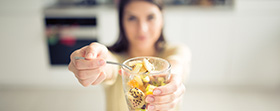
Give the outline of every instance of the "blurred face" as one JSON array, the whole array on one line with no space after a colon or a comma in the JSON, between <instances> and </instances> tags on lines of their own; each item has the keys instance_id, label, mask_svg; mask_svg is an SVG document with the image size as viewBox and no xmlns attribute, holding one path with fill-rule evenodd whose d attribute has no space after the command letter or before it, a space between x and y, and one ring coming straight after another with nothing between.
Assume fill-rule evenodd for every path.
<instances>
[{"instance_id":1,"label":"blurred face","mask_svg":"<svg viewBox=\"0 0 280 111\"><path fill-rule=\"evenodd\" d=\"M124 10L123 26L124 26L125 33L130 44L130 47L136 48L138 50L143 50L149 48L154 48L154 45L160 36L163 25L163 21L162 14L159 8L155 5L148 2L142 1L134 1L126 5L126 6Z\"/></svg>"}]
</instances>

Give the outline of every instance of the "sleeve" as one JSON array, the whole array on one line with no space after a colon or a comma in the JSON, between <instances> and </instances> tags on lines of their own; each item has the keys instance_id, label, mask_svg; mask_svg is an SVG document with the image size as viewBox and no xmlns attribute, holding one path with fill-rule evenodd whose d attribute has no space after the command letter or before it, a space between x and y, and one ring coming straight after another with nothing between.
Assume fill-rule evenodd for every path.
<instances>
[{"instance_id":1,"label":"sleeve","mask_svg":"<svg viewBox=\"0 0 280 111\"><path fill-rule=\"evenodd\" d=\"M109 86L115 83L117 79L118 75L119 66L115 65L111 65L111 66L106 68L105 70L106 72L104 73L108 73L108 72L112 74L112 75L111 79L107 80L104 80L102 83L103 86ZM110 53L111 57L110 56L110 61L115 61L119 62L119 60L117 54L113 53Z\"/></svg>"},{"instance_id":2,"label":"sleeve","mask_svg":"<svg viewBox=\"0 0 280 111\"><path fill-rule=\"evenodd\" d=\"M166 54L166 59L171 62L172 65L176 64L176 66L171 66L171 72L172 74L176 74L181 73L183 78L183 81L186 82L190 72L191 64L191 53L190 48L185 45L181 44L177 45L169 45L166 49L165 56ZM172 64L173 63L175 64Z\"/></svg>"}]
</instances>

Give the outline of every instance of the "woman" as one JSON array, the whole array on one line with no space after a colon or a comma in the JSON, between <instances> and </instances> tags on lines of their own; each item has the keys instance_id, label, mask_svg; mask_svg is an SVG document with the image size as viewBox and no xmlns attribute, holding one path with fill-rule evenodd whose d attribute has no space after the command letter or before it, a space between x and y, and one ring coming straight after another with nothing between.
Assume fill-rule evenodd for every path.
<instances>
[{"instance_id":1,"label":"woman","mask_svg":"<svg viewBox=\"0 0 280 111\"><path fill-rule=\"evenodd\" d=\"M147 107L148 110L171 110L175 108L181 99L185 91L185 87L183 81L189 70L190 56L190 52L186 47L177 45L173 46L165 43L165 40L162 33L163 27L162 2L161 0L121 0L119 6L119 22L120 34L117 42L112 46L108 48L100 43L93 43L78 50L74 51L71 55L71 61L69 65L69 70L73 72L81 84L85 86L101 84L104 86L106 94L106 103L108 111L124 111L128 110L123 92L121 76L117 74L120 67L112 65L106 65L105 60L116 61L121 63L128 58L140 56L155 56L163 58L169 61L172 66L172 77L170 81L167 85L156 88L153 90L153 94L146 97L145 101L149 103ZM85 60L75 60L75 57L85 57Z\"/></svg>"}]
</instances>

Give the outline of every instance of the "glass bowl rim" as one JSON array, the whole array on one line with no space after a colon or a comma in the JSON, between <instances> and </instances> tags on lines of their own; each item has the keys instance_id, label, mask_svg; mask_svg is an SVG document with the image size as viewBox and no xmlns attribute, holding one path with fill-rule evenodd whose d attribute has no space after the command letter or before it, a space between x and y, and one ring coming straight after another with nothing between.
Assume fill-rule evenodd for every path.
<instances>
[{"instance_id":1,"label":"glass bowl rim","mask_svg":"<svg viewBox=\"0 0 280 111\"><path fill-rule=\"evenodd\" d=\"M126 65L126 63L132 60L140 59L147 58L151 58L161 60L167 63L168 65L167 69L165 69L163 70L158 72L154 72L146 74L144 75L155 75L162 74L169 71L171 69L171 65L168 61L164 59L159 57L147 56L140 56L138 57L134 57L126 60L122 63ZM138 74L136 73L132 73L128 70L130 69L128 69L123 66L122 65L122 69L128 73L133 74Z\"/></svg>"}]
</instances>

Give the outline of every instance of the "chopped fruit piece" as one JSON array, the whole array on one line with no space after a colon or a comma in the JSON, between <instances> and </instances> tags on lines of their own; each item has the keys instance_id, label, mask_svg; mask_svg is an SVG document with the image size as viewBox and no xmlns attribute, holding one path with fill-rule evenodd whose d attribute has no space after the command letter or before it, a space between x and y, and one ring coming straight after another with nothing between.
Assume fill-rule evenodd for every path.
<instances>
[{"instance_id":1,"label":"chopped fruit piece","mask_svg":"<svg viewBox=\"0 0 280 111\"><path fill-rule=\"evenodd\" d=\"M139 87L139 85L136 80L132 79L134 80L129 81L127 84L131 87Z\"/></svg>"},{"instance_id":2,"label":"chopped fruit piece","mask_svg":"<svg viewBox=\"0 0 280 111\"><path fill-rule=\"evenodd\" d=\"M132 72L134 73L138 73L142 67L144 65L142 64L136 64L135 67L134 67Z\"/></svg>"},{"instance_id":3,"label":"chopped fruit piece","mask_svg":"<svg viewBox=\"0 0 280 111\"><path fill-rule=\"evenodd\" d=\"M127 97L130 102L131 102L132 106L134 109L138 109L138 108L140 109L144 104L145 106L145 95L142 91L137 88L134 88L130 89L127 93Z\"/></svg>"},{"instance_id":4,"label":"chopped fruit piece","mask_svg":"<svg viewBox=\"0 0 280 111\"><path fill-rule=\"evenodd\" d=\"M134 80L136 80L139 85L142 86L143 86L143 83L140 76L136 75L134 78Z\"/></svg>"},{"instance_id":5,"label":"chopped fruit piece","mask_svg":"<svg viewBox=\"0 0 280 111\"><path fill-rule=\"evenodd\" d=\"M150 91L149 90L153 91L154 87L155 88L157 87L149 84L148 85L146 89L146 91Z\"/></svg>"},{"instance_id":6,"label":"chopped fruit piece","mask_svg":"<svg viewBox=\"0 0 280 111\"><path fill-rule=\"evenodd\" d=\"M144 68L146 67L142 67L139 72L141 74L143 74L147 72L148 71Z\"/></svg>"},{"instance_id":7,"label":"chopped fruit piece","mask_svg":"<svg viewBox=\"0 0 280 111\"><path fill-rule=\"evenodd\" d=\"M139 86L139 89L143 92L145 92L145 87L143 86Z\"/></svg>"},{"instance_id":8,"label":"chopped fruit piece","mask_svg":"<svg viewBox=\"0 0 280 111\"><path fill-rule=\"evenodd\" d=\"M146 88L146 95L148 95L153 94L153 90L157 87L149 84L148 85Z\"/></svg>"},{"instance_id":9,"label":"chopped fruit piece","mask_svg":"<svg viewBox=\"0 0 280 111\"><path fill-rule=\"evenodd\" d=\"M134 61L130 61L128 64L129 66L133 66L137 64L142 64L142 61L138 60Z\"/></svg>"},{"instance_id":10,"label":"chopped fruit piece","mask_svg":"<svg viewBox=\"0 0 280 111\"><path fill-rule=\"evenodd\" d=\"M162 77L158 77L158 81L161 82L159 81L164 81L164 78Z\"/></svg>"},{"instance_id":11,"label":"chopped fruit piece","mask_svg":"<svg viewBox=\"0 0 280 111\"><path fill-rule=\"evenodd\" d=\"M161 86L163 86L167 84L163 82L162 83L161 81Z\"/></svg>"},{"instance_id":12,"label":"chopped fruit piece","mask_svg":"<svg viewBox=\"0 0 280 111\"><path fill-rule=\"evenodd\" d=\"M146 108L146 104L142 106L141 109L145 109Z\"/></svg>"},{"instance_id":13,"label":"chopped fruit piece","mask_svg":"<svg viewBox=\"0 0 280 111\"><path fill-rule=\"evenodd\" d=\"M143 61L138 60L136 61L132 61L127 64L132 67L133 67L132 73L144 74L144 73L146 74L150 72L155 70L155 69L154 65L149 62L145 57L143 60Z\"/></svg>"},{"instance_id":14,"label":"chopped fruit piece","mask_svg":"<svg viewBox=\"0 0 280 111\"><path fill-rule=\"evenodd\" d=\"M154 93L150 91L148 91L144 94L148 95L152 95Z\"/></svg>"},{"instance_id":15,"label":"chopped fruit piece","mask_svg":"<svg viewBox=\"0 0 280 111\"><path fill-rule=\"evenodd\" d=\"M155 78L153 76L149 76L150 80L150 82L155 81Z\"/></svg>"},{"instance_id":16,"label":"chopped fruit piece","mask_svg":"<svg viewBox=\"0 0 280 111\"><path fill-rule=\"evenodd\" d=\"M143 59L143 63L145 68L150 72L154 70L154 66L146 59Z\"/></svg>"},{"instance_id":17,"label":"chopped fruit piece","mask_svg":"<svg viewBox=\"0 0 280 111\"><path fill-rule=\"evenodd\" d=\"M161 86L165 85L164 81L165 83L165 79L162 77L158 77L158 83L159 83L161 84L157 84Z\"/></svg>"},{"instance_id":18,"label":"chopped fruit piece","mask_svg":"<svg viewBox=\"0 0 280 111\"><path fill-rule=\"evenodd\" d=\"M150 80L151 79L147 76L143 76L145 77L141 79L145 82L149 82Z\"/></svg>"},{"instance_id":19,"label":"chopped fruit piece","mask_svg":"<svg viewBox=\"0 0 280 111\"><path fill-rule=\"evenodd\" d=\"M146 111L146 109L137 109L134 111Z\"/></svg>"}]
</instances>

